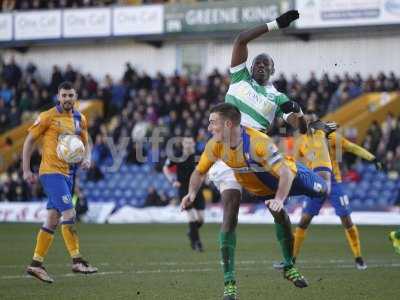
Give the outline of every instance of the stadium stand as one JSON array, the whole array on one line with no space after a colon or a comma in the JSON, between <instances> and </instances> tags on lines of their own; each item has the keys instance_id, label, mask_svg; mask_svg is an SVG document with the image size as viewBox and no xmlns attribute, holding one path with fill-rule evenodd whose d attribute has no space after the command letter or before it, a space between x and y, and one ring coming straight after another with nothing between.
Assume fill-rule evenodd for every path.
<instances>
[{"instance_id":1,"label":"stadium stand","mask_svg":"<svg viewBox=\"0 0 400 300\"><path fill-rule=\"evenodd\" d=\"M2 61L0 69L1 74L0 83L0 134L9 129L17 126L26 120L31 119L34 112L45 110L52 106L56 101L55 96L58 86L62 81L67 80L74 82L75 87L79 92L81 100L97 98L97 88L98 84L90 74L84 75L76 71L70 65L66 65L65 72L61 72L58 66L54 66L50 82L44 82L41 78L36 66L31 63L24 70L15 62L14 57L11 57L8 63Z\"/></svg>"},{"instance_id":2,"label":"stadium stand","mask_svg":"<svg viewBox=\"0 0 400 300\"><path fill-rule=\"evenodd\" d=\"M153 153L143 141L156 128L161 129L165 142L169 137L187 135L196 136L198 152L202 150L207 140L207 112L211 104L222 101L229 82L228 74L214 71L205 78L194 76L189 77L178 74L169 77L159 73L153 79L145 73L140 73L128 63L121 79L116 81L108 75L100 83L90 74L85 75L69 64L63 70L58 66L54 66L50 81L44 83L36 66L30 63L24 70L12 59L7 63L2 63L0 86L0 118L2 131L16 126L36 112L43 110L54 104L57 85L64 80L72 81L79 93L81 99L100 98L104 103L105 117L96 119L88 129L93 142L93 166L87 174L81 173L81 188L88 201L115 201L118 206L126 204L141 207L145 205L149 189L154 189L158 197L165 202L176 197L176 193L160 171L166 156L164 144L160 145L160 153ZM278 90L286 93L301 105L304 111L316 113L320 117L366 92L399 90L400 82L393 72L388 75L381 73L375 78L370 76L364 80L360 74L329 77L326 73L319 80L312 71L307 81L301 83L294 75L289 81L284 74L280 74L274 83ZM400 172L400 121L389 114L386 120L380 125L376 122L372 125L363 145L387 164L390 178L395 179ZM375 207L393 200L400 187L380 173L376 173L369 165L357 164L353 171L363 175L359 184L368 186L372 181L376 186L376 192L382 191L383 197L375 197L358 188L352 181L347 186L348 192L354 199L354 208ZM30 199L40 200L43 196L40 186L28 187L22 180L18 159L0 178L0 194L3 201L22 201ZM124 138L131 137L125 157L120 168L111 172L110 168L113 164L106 137L111 137L116 146L122 143ZM136 155L135 146L143 142L146 161L140 161ZM352 160L347 158L345 166L351 166ZM7 145L12 145L13 141L8 138ZM37 170L39 165L32 163Z\"/></svg>"}]
</instances>

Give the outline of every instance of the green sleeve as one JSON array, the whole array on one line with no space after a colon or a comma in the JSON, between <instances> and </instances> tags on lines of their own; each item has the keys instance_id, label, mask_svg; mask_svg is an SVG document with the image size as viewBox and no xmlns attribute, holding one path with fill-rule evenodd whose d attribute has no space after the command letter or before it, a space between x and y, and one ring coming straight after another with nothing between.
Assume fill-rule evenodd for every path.
<instances>
[{"instance_id":1,"label":"green sleeve","mask_svg":"<svg viewBox=\"0 0 400 300\"><path fill-rule=\"evenodd\" d=\"M231 81L230 84L233 84L239 82L243 80L250 80L251 78L251 76L247 68L245 63L242 64L237 66L236 66L230 69L230 77Z\"/></svg>"},{"instance_id":2,"label":"green sleeve","mask_svg":"<svg viewBox=\"0 0 400 300\"><path fill-rule=\"evenodd\" d=\"M283 112L280 107L283 104L289 101L290 101L288 97L284 94L280 93L275 98L275 102L277 105L278 106L276 112L276 116L281 117L283 116Z\"/></svg>"}]
</instances>

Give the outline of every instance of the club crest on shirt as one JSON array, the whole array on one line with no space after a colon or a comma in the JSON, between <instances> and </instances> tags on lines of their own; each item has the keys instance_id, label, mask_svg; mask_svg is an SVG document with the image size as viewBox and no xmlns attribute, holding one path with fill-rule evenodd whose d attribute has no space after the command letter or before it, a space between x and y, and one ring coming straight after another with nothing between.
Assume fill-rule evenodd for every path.
<instances>
[{"instance_id":1,"label":"club crest on shirt","mask_svg":"<svg viewBox=\"0 0 400 300\"><path fill-rule=\"evenodd\" d=\"M71 200L69 195L63 195L62 197L62 201L66 204L70 203Z\"/></svg>"}]
</instances>

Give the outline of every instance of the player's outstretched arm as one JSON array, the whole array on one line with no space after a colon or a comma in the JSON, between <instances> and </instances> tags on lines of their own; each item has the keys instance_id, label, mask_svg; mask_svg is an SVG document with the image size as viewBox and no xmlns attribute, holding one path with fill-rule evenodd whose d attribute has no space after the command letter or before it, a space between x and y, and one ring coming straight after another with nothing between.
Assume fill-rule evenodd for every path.
<instances>
[{"instance_id":1,"label":"player's outstretched arm","mask_svg":"<svg viewBox=\"0 0 400 300\"><path fill-rule=\"evenodd\" d=\"M23 174L24 180L25 180L29 183L33 184L36 180L36 176L31 172L30 163L32 153L34 149L34 147L35 141L31 133L28 133L23 145L22 160Z\"/></svg>"},{"instance_id":2,"label":"player's outstretched arm","mask_svg":"<svg viewBox=\"0 0 400 300\"><path fill-rule=\"evenodd\" d=\"M278 188L275 195L275 198L271 200L267 200L266 203L272 211L276 211L279 212L284 206L284 202L285 200L288 196L295 176L288 166L287 167L284 163L280 166L279 171L280 178L279 179Z\"/></svg>"},{"instance_id":3,"label":"player's outstretched arm","mask_svg":"<svg viewBox=\"0 0 400 300\"><path fill-rule=\"evenodd\" d=\"M353 154L365 160L372 162L375 166L377 170L386 172L386 166L381 162L371 153L366 149L354 143L353 143L346 139L342 137L342 144L345 151Z\"/></svg>"},{"instance_id":4,"label":"player's outstretched arm","mask_svg":"<svg viewBox=\"0 0 400 300\"><path fill-rule=\"evenodd\" d=\"M293 21L299 18L299 14L297 10L291 10L279 16L276 20L262 25L260 25L240 33L238 35L235 39L233 49L231 61L231 67L234 67L243 63L247 61L248 55L247 43L257 38L263 34L273 30L276 30L288 27Z\"/></svg>"},{"instance_id":5,"label":"player's outstretched arm","mask_svg":"<svg viewBox=\"0 0 400 300\"><path fill-rule=\"evenodd\" d=\"M196 168L192 173L190 179L189 186L189 190L187 195L183 197L181 204L181 209L184 210L188 208L193 203L200 188L205 179L205 174L201 174Z\"/></svg>"}]
</instances>

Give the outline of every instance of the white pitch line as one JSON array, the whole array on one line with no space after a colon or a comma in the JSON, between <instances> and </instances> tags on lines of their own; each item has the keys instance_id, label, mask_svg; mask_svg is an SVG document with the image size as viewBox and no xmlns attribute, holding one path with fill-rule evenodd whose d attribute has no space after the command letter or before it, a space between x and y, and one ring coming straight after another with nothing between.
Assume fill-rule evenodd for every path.
<instances>
[{"instance_id":1,"label":"white pitch line","mask_svg":"<svg viewBox=\"0 0 400 300\"><path fill-rule=\"evenodd\" d=\"M112 263L106 262L96 263L96 266L136 266L178 266L191 265L195 266L204 265L210 265L219 264L219 260L214 260L210 261L185 261L178 262L174 261L168 262L159 262L139 263L139 264L131 262L132 263ZM343 264L348 263L351 259L332 259L328 260L300 260L300 265L307 264L322 264L326 265L337 264ZM270 264L278 262L277 258L276 260L247 260L237 261L236 264L248 265L263 264ZM372 263L384 264L387 263L397 263L398 260L372 259L368 259L366 262L371 264ZM71 267L71 264L51 263L47 264L46 262L46 267ZM3 268L15 268L15 269L19 268L23 269L28 265L0 265L0 269Z\"/></svg>"},{"instance_id":2,"label":"white pitch line","mask_svg":"<svg viewBox=\"0 0 400 300\"><path fill-rule=\"evenodd\" d=\"M185 269L181 268L179 269L163 269L147 270L125 271L113 271L99 272L94 274L86 275L87 276L101 276L138 274L136 275L147 274L152 274L175 273L198 273L215 272L219 270L219 268L201 268L197 269L195 268ZM396 268L400 267L400 263L387 263L385 264L369 264L368 267L371 268ZM25 275L14 275L10 276L1 276L0 279L4 280L23 279L32 278L31 276ZM328 267L325 265L318 265L306 266L302 265L301 268L304 269L325 269ZM83 275L80 274L68 273L66 274L55 275L54 278L73 277L78 277ZM339 269L355 268L354 264L346 264L344 265L336 265L332 267ZM260 271L253 268L239 267L236 269L239 271Z\"/></svg>"}]
</instances>

